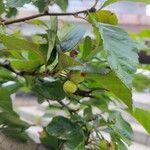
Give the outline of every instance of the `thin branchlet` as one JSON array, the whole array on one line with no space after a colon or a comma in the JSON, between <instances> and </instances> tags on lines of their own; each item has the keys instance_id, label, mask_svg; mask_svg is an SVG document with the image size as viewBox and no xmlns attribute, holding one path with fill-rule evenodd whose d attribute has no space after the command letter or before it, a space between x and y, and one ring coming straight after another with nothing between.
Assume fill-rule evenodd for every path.
<instances>
[{"instance_id":1,"label":"thin branchlet","mask_svg":"<svg viewBox=\"0 0 150 150\"><path fill-rule=\"evenodd\" d=\"M97 4L97 0L92 7L88 9L83 10L74 12L58 13L50 13L47 11L45 11L42 13L37 14L25 17L12 20L0 20L0 25L10 25L16 23L23 22L37 18L45 16L72 16L76 17L80 15L81 14L85 14L85 15L91 12L92 14L92 12L96 12L96 8L95 8Z\"/></svg>"}]
</instances>

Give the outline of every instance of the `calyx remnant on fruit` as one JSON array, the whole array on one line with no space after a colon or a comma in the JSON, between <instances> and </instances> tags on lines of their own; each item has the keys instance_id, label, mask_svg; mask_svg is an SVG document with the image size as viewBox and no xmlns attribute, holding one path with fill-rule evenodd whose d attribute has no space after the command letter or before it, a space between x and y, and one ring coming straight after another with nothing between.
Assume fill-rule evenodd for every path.
<instances>
[{"instance_id":1,"label":"calyx remnant on fruit","mask_svg":"<svg viewBox=\"0 0 150 150\"><path fill-rule=\"evenodd\" d=\"M63 88L66 93L75 93L77 91L77 87L75 83L69 80L68 80L64 83Z\"/></svg>"}]
</instances>

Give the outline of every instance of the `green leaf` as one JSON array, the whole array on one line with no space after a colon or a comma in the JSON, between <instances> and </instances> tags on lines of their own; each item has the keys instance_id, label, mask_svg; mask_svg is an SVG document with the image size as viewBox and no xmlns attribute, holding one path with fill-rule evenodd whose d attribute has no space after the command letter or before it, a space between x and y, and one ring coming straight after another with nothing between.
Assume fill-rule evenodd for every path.
<instances>
[{"instance_id":1,"label":"green leaf","mask_svg":"<svg viewBox=\"0 0 150 150\"><path fill-rule=\"evenodd\" d=\"M55 3L64 11L66 11L68 6L68 0L55 0Z\"/></svg>"},{"instance_id":2,"label":"green leaf","mask_svg":"<svg viewBox=\"0 0 150 150\"><path fill-rule=\"evenodd\" d=\"M119 1L120 0L105 0L105 1L101 7L101 9L110 5Z\"/></svg>"},{"instance_id":3,"label":"green leaf","mask_svg":"<svg viewBox=\"0 0 150 150\"><path fill-rule=\"evenodd\" d=\"M60 53L59 56L58 60L58 64L54 71L54 72L58 72L68 68L70 67L81 66L81 64L72 58L67 55L63 53Z\"/></svg>"},{"instance_id":4,"label":"green leaf","mask_svg":"<svg viewBox=\"0 0 150 150\"><path fill-rule=\"evenodd\" d=\"M5 8L3 0L0 0L0 17L2 13L3 14L5 12Z\"/></svg>"},{"instance_id":5,"label":"green leaf","mask_svg":"<svg viewBox=\"0 0 150 150\"><path fill-rule=\"evenodd\" d=\"M30 23L34 25L43 26L47 28L48 28L47 24L45 23L44 22L44 21L37 19L33 19L35 20L27 21Z\"/></svg>"},{"instance_id":6,"label":"green leaf","mask_svg":"<svg viewBox=\"0 0 150 150\"><path fill-rule=\"evenodd\" d=\"M51 17L51 28L47 31L48 35L48 46L49 44L47 55L47 61L48 61L51 55L53 48L54 48L57 35L58 24L58 20L57 17Z\"/></svg>"},{"instance_id":7,"label":"green leaf","mask_svg":"<svg viewBox=\"0 0 150 150\"><path fill-rule=\"evenodd\" d=\"M106 66L98 65L100 66L96 65L88 64L82 64L84 65L72 66L74 67L71 66L67 69L71 70L78 71L86 73L91 73L104 74L108 74L106 73L110 72L110 68L109 70ZM98 63L100 64L99 61Z\"/></svg>"},{"instance_id":8,"label":"green leaf","mask_svg":"<svg viewBox=\"0 0 150 150\"><path fill-rule=\"evenodd\" d=\"M94 98L90 101L86 102L83 103L94 106L98 108L103 111L108 111L109 104L111 100L107 93L108 92L101 92L101 94L99 90L92 92L92 96L96 97Z\"/></svg>"},{"instance_id":9,"label":"green leaf","mask_svg":"<svg viewBox=\"0 0 150 150\"><path fill-rule=\"evenodd\" d=\"M15 8L9 8L7 13L6 17L9 18L13 16L16 16L17 14L17 9Z\"/></svg>"},{"instance_id":10,"label":"green leaf","mask_svg":"<svg viewBox=\"0 0 150 150\"><path fill-rule=\"evenodd\" d=\"M4 129L3 129L2 133L8 137L19 142L25 142L29 141L29 135L28 137L27 132L26 134L24 130L23 132L21 128L8 127Z\"/></svg>"},{"instance_id":11,"label":"green leaf","mask_svg":"<svg viewBox=\"0 0 150 150\"><path fill-rule=\"evenodd\" d=\"M55 46L52 51L51 55L47 63L47 65L49 65L53 63L57 57L57 53L58 55L57 50Z\"/></svg>"},{"instance_id":12,"label":"green leaf","mask_svg":"<svg viewBox=\"0 0 150 150\"><path fill-rule=\"evenodd\" d=\"M6 69L2 68L0 68L0 79L11 81L17 80L16 79L16 78L11 72Z\"/></svg>"},{"instance_id":13,"label":"green leaf","mask_svg":"<svg viewBox=\"0 0 150 150\"><path fill-rule=\"evenodd\" d=\"M37 44L41 44L41 46L40 47L43 47L43 45L47 45L47 39L42 36L38 35L34 34L36 35L32 35L32 41ZM46 53L48 48L45 50ZM42 49L44 48L41 48ZM46 55L46 54L45 53L45 55Z\"/></svg>"},{"instance_id":14,"label":"green leaf","mask_svg":"<svg viewBox=\"0 0 150 150\"><path fill-rule=\"evenodd\" d=\"M90 54L92 50L92 39L88 36L87 36L84 41L83 45L83 49L82 58L84 60L86 60L87 56L89 56L89 52Z\"/></svg>"},{"instance_id":15,"label":"green leaf","mask_svg":"<svg viewBox=\"0 0 150 150\"><path fill-rule=\"evenodd\" d=\"M72 141L67 141L64 145L65 150L85 150L85 146L84 142L79 143L81 144L76 144L78 143L74 140Z\"/></svg>"},{"instance_id":16,"label":"green leaf","mask_svg":"<svg viewBox=\"0 0 150 150\"><path fill-rule=\"evenodd\" d=\"M0 108L2 108L2 110L9 111L13 110L12 109L12 102L11 101L9 92L4 88L0 88Z\"/></svg>"},{"instance_id":17,"label":"green leaf","mask_svg":"<svg viewBox=\"0 0 150 150\"><path fill-rule=\"evenodd\" d=\"M46 81L38 81L33 85L32 90L37 96L40 96L46 99L53 100L61 100L65 98L65 93L63 89L63 85L59 80L57 81L50 82Z\"/></svg>"},{"instance_id":18,"label":"green leaf","mask_svg":"<svg viewBox=\"0 0 150 150\"><path fill-rule=\"evenodd\" d=\"M150 78L146 75L139 73L141 74L136 74L134 79L133 82L133 87L137 90L135 91L142 92L146 89L149 89L150 87Z\"/></svg>"},{"instance_id":19,"label":"green leaf","mask_svg":"<svg viewBox=\"0 0 150 150\"><path fill-rule=\"evenodd\" d=\"M66 140L65 146L66 146L68 150L71 150L77 147L83 140L84 134L83 136L83 131L82 131L80 126L79 126L75 123L72 122L67 118L60 116L56 116L58 117L54 117L52 121L50 123L46 128L47 131L49 135L51 135L57 137L59 139Z\"/></svg>"},{"instance_id":20,"label":"green leaf","mask_svg":"<svg viewBox=\"0 0 150 150\"><path fill-rule=\"evenodd\" d=\"M117 150L128 150L125 144L125 142L124 144L121 140L117 140Z\"/></svg>"},{"instance_id":21,"label":"green leaf","mask_svg":"<svg viewBox=\"0 0 150 150\"><path fill-rule=\"evenodd\" d=\"M63 35L64 36L60 37L59 36L60 42L61 43L56 46L58 47L62 50L64 51L68 51L73 49L83 37L85 33L85 28L80 26L71 26L71 27L66 29L64 33L62 33Z\"/></svg>"},{"instance_id":22,"label":"green leaf","mask_svg":"<svg viewBox=\"0 0 150 150\"><path fill-rule=\"evenodd\" d=\"M97 28L95 24L95 20L92 18L91 14L89 14L89 18L91 23L93 27L93 31L95 38L95 40L92 40L91 51L89 51L89 54L88 52L86 58L84 58L84 61L89 61L93 59L101 50L103 50L102 42L103 44L103 42L99 33L99 29ZM80 51L83 51L81 48Z\"/></svg>"},{"instance_id":23,"label":"green leaf","mask_svg":"<svg viewBox=\"0 0 150 150\"><path fill-rule=\"evenodd\" d=\"M14 112L14 114L11 112L0 112L0 118L4 121L2 122L6 125L10 125L12 127L18 127L26 129L29 128L29 125L25 122L20 119Z\"/></svg>"},{"instance_id":24,"label":"green leaf","mask_svg":"<svg viewBox=\"0 0 150 150\"><path fill-rule=\"evenodd\" d=\"M32 3L37 7L38 7L39 11L42 12L44 11L48 4L49 0L37 0Z\"/></svg>"},{"instance_id":25,"label":"green leaf","mask_svg":"<svg viewBox=\"0 0 150 150\"><path fill-rule=\"evenodd\" d=\"M101 9L108 6L117 2L120 2L122 0L104 0L106 1L102 4ZM150 1L148 0L124 0L127 1L134 2L138 2L143 3L150 4Z\"/></svg>"},{"instance_id":26,"label":"green leaf","mask_svg":"<svg viewBox=\"0 0 150 150\"><path fill-rule=\"evenodd\" d=\"M19 51L11 50L10 52L14 58L11 58L9 59L11 66L17 70L31 72L35 71L37 68L41 66L44 62L43 61L45 60L41 60L41 56L40 58L39 54L35 53L35 51Z\"/></svg>"},{"instance_id":27,"label":"green leaf","mask_svg":"<svg viewBox=\"0 0 150 150\"><path fill-rule=\"evenodd\" d=\"M74 150L86 150L85 147L85 145L83 141L82 143L81 143L77 146L76 146Z\"/></svg>"},{"instance_id":28,"label":"green leaf","mask_svg":"<svg viewBox=\"0 0 150 150\"><path fill-rule=\"evenodd\" d=\"M40 50L40 46L37 44L31 42L25 39L18 38L12 35L8 35L2 34L0 32L0 40L4 45L5 46L6 46L8 50L18 50L18 51L20 50L33 51L38 54L41 59L44 60L45 58L45 57L41 51Z\"/></svg>"},{"instance_id":29,"label":"green leaf","mask_svg":"<svg viewBox=\"0 0 150 150\"><path fill-rule=\"evenodd\" d=\"M138 2L143 3L150 4L150 1L148 0L125 0L127 1L134 2Z\"/></svg>"},{"instance_id":30,"label":"green leaf","mask_svg":"<svg viewBox=\"0 0 150 150\"><path fill-rule=\"evenodd\" d=\"M4 85L5 91L6 89L9 93L9 95L17 92L17 91L22 85L22 84L18 82L14 82L14 83L6 85L5 87Z\"/></svg>"},{"instance_id":31,"label":"green leaf","mask_svg":"<svg viewBox=\"0 0 150 150\"><path fill-rule=\"evenodd\" d=\"M103 23L109 24L116 25L118 24L118 20L116 15L110 11L106 10L98 10L100 11L96 11L95 13L92 13L92 15L96 20L97 21Z\"/></svg>"},{"instance_id":32,"label":"green leaf","mask_svg":"<svg viewBox=\"0 0 150 150\"><path fill-rule=\"evenodd\" d=\"M138 53L137 49L136 44L129 36L125 31L116 26L104 24L98 24L99 30L100 28L100 33L102 37L105 51L107 52L107 59L109 64L112 69L128 88L131 88L132 86L132 82L135 71L136 73L136 69L138 62Z\"/></svg>"},{"instance_id":33,"label":"green leaf","mask_svg":"<svg viewBox=\"0 0 150 150\"><path fill-rule=\"evenodd\" d=\"M149 118L150 114L150 111L144 110L140 108L134 108L136 109L132 112L129 113L144 127L149 134L150 134L150 116Z\"/></svg>"},{"instance_id":34,"label":"green leaf","mask_svg":"<svg viewBox=\"0 0 150 150\"><path fill-rule=\"evenodd\" d=\"M25 60L15 59L11 59L10 62L11 66L17 70L21 71L32 72L36 70L41 64L41 60L40 59L34 60Z\"/></svg>"},{"instance_id":35,"label":"green leaf","mask_svg":"<svg viewBox=\"0 0 150 150\"><path fill-rule=\"evenodd\" d=\"M142 31L134 34L132 34L138 36L136 37L145 38L150 38L150 30L148 29L146 29Z\"/></svg>"},{"instance_id":36,"label":"green leaf","mask_svg":"<svg viewBox=\"0 0 150 150\"><path fill-rule=\"evenodd\" d=\"M24 39L20 39L16 37L2 34L0 34L0 39L5 46L9 49L12 50L31 50L38 49L38 45L35 44L31 42Z\"/></svg>"},{"instance_id":37,"label":"green leaf","mask_svg":"<svg viewBox=\"0 0 150 150\"><path fill-rule=\"evenodd\" d=\"M16 7L14 8L25 6L23 5L31 2L31 0L6 0L6 5L9 7Z\"/></svg>"},{"instance_id":38,"label":"green leaf","mask_svg":"<svg viewBox=\"0 0 150 150\"><path fill-rule=\"evenodd\" d=\"M85 108L84 111L84 117L88 122L88 120L92 120L93 118L92 107L88 106L90 107Z\"/></svg>"},{"instance_id":39,"label":"green leaf","mask_svg":"<svg viewBox=\"0 0 150 150\"><path fill-rule=\"evenodd\" d=\"M87 75L87 79L91 80L91 83L89 83L89 87L92 88L101 88L101 87L106 89L107 90L111 92L122 101L130 108L132 108L132 96L131 92L123 83L116 75L114 72L110 72L110 73L104 75L100 74L92 74Z\"/></svg>"},{"instance_id":40,"label":"green leaf","mask_svg":"<svg viewBox=\"0 0 150 150\"><path fill-rule=\"evenodd\" d=\"M46 134L40 137L40 140L42 144L48 147L55 150L58 150L59 149L59 140L56 137L53 137L54 136L48 135L47 133L43 133L43 134ZM43 132L45 132L44 130ZM42 133L41 134L42 134Z\"/></svg>"},{"instance_id":41,"label":"green leaf","mask_svg":"<svg viewBox=\"0 0 150 150\"><path fill-rule=\"evenodd\" d=\"M119 134L122 138L122 139L126 141L130 144L131 144L131 140L132 142L134 135L133 137L133 132L131 127L129 123L125 121L121 115L121 113L117 111L110 111L109 114L109 121L111 121L115 122L114 125L111 126L115 132Z\"/></svg>"},{"instance_id":42,"label":"green leaf","mask_svg":"<svg viewBox=\"0 0 150 150\"><path fill-rule=\"evenodd\" d=\"M83 137L83 133L79 126L76 124L75 124L69 120L69 119L62 116L56 116L58 117L54 117L53 119L47 127L46 129L49 135L52 135L58 137L59 139L68 140L75 139L76 137L80 137L81 140ZM77 134L76 132L77 130Z\"/></svg>"}]
</instances>

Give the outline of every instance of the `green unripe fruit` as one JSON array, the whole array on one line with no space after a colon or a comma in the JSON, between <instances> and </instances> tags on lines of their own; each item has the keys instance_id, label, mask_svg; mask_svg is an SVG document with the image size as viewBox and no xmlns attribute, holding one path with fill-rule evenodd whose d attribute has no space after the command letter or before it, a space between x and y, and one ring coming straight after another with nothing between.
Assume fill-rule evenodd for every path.
<instances>
[{"instance_id":1,"label":"green unripe fruit","mask_svg":"<svg viewBox=\"0 0 150 150\"><path fill-rule=\"evenodd\" d=\"M108 148L109 142L106 140L101 140L99 145L101 150L109 150L109 146Z\"/></svg>"},{"instance_id":2,"label":"green unripe fruit","mask_svg":"<svg viewBox=\"0 0 150 150\"><path fill-rule=\"evenodd\" d=\"M116 147L114 143L110 142L110 143L106 140L101 140L99 145L101 150L116 150Z\"/></svg>"},{"instance_id":3,"label":"green unripe fruit","mask_svg":"<svg viewBox=\"0 0 150 150\"><path fill-rule=\"evenodd\" d=\"M77 91L77 87L76 84L75 84L71 81L68 80L64 83L63 88L66 93L75 93Z\"/></svg>"},{"instance_id":4,"label":"green unripe fruit","mask_svg":"<svg viewBox=\"0 0 150 150\"><path fill-rule=\"evenodd\" d=\"M85 75L86 74L79 72L81 71L72 71L71 73L70 71L69 79L76 84L78 84L84 81Z\"/></svg>"}]
</instances>

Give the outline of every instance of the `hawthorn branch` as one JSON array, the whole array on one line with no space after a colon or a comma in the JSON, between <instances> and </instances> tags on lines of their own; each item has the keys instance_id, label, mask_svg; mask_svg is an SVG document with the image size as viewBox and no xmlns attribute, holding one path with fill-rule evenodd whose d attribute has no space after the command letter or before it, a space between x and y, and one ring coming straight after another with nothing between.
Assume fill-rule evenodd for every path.
<instances>
[{"instance_id":1,"label":"hawthorn branch","mask_svg":"<svg viewBox=\"0 0 150 150\"><path fill-rule=\"evenodd\" d=\"M84 97L87 97L94 98L91 94L92 91L82 91L78 89L74 94L77 95Z\"/></svg>"},{"instance_id":2,"label":"hawthorn branch","mask_svg":"<svg viewBox=\"0 0 150 150\"><path fill-rule=\"evenodd\" d=\"M13 20L2 20L0 21L0 25L8 25L16 23L23 22L37 18L45 16L73 16L78 17L79 14L85 14L85 15L89 13L96 12L96 9L95 8L97 4L97 0L96 3L89 9L78 11L74 12L62 13L50 13L46 11L46 12L33 15L26 17Z\"/></svg>"},{"instance_id":3,"label":"hawthorn branch","mask_svg":"<svg viewBox=\"0 0 150 150\"><path fill-rule=\"evenodd\" d=\"M70 114L76 113L78 110L79 109L76 110L69 107L63 102L61 101L57 101L62 107L67 109L68 110Z\"/></svg>"}]
</instances>

